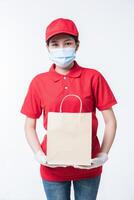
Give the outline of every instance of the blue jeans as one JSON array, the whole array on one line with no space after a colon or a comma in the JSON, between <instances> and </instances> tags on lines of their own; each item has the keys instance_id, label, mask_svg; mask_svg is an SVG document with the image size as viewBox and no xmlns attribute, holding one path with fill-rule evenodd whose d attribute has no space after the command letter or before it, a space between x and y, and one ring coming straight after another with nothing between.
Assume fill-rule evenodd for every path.
<instances>
[{"instance_id":1,"label":"blue jeans","mask_svg":"<svg viewBox=\"0 0 134 200\"><path fill-rule=\"evenodd\" d=\"M98 190L100 181L101 175L94 178L90 178L78 180L73 180L74 195L75 199L76 200L96 200ZM44 189L47 199L48 200L70 200L70 199L71 181L57 181L59 182L54 181L42 180Z\"/></svg>"}]
</instances>

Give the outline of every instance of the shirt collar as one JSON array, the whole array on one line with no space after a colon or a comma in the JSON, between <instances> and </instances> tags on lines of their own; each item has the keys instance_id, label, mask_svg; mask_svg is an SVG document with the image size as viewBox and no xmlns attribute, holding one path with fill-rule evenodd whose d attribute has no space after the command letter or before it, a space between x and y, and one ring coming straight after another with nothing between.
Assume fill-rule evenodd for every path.
<instances>
[{"instance_id":1,"label":"shirt collar","mask_svg":"<svg viewBox=\"0 0 134 200\"><path fill-rule=\"evenodd\" d=\"M81 67L79 66L75 60L74 61L74 65L73 66L68 73L69 74L63 75L65 74L61 74L55 71L55 66L54 62L51 66L49 70L49 73L51 77L55 82L58 81L64 77L64 76L71 77L75 78L80 76L82 71Z\"/></svg>"}]
</instances>

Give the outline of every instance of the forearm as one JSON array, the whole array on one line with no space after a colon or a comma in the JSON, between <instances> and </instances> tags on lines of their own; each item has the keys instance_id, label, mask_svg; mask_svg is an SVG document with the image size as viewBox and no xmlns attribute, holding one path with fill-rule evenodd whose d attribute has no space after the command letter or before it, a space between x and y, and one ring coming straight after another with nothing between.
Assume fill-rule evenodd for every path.
<instances>
[{"instance_id":1,"label":"forearm","mask_svg":"<svg viewBox=\"0 0 134 200\"><path fill-rule=\"evenodd\" d=\"M25 129L25 135L28 143L34 153L35 153L40 150L42 151L38 137L35 129L31 127L29 127Z\"/></svg>"},{"instance_id":2,"label":"forearm","mask_svg":"<svg viewBox=\"0 0 134 200\"><path fill-rule=\"evenodd\" d=\"M104 135L101 147L101 152L109 153L107 152L109 152L114 140L116 132L117 127L117 123L115 118L111 120L109 120L109 121L105 123L105 126Z\"/></svg>"}]
</instances>

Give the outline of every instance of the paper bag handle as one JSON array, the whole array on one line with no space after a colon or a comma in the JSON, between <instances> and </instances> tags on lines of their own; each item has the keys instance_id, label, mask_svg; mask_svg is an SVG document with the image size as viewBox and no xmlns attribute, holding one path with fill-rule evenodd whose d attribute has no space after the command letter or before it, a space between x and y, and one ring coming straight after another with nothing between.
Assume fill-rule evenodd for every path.
<instances>
[{"instance_id":1,"label":"paper bag handle","mask_svg":"<svg viewBox=\"0 0 134 200\"><path fill-rule=\"evenodd\" d=\"M74 94L69 94L65 96L64 96L61 102L60 107L60 112L62 112L62 107L63 101L64 101L66 97L70 96L74 96L78 98L80 101L80 113L82 110L82 101L80 97L78 95Z\"/></svg>"}]
</instances>

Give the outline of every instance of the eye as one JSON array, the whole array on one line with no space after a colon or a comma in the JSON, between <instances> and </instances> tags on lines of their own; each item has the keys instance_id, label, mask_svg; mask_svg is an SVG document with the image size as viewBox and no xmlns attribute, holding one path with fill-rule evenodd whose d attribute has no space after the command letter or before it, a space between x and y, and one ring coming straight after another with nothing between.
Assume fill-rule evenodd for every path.
<instances>
[{"instance_id":1,"label":"eye","mask_svg":"<svg viewBox=\"0 0 134 200\"><path fill-rule=\"evenodd\" d=\"M73 44L70 42L66 42L65 45L69 46L69 45Z\"/></svg>"},{"instance_id":2,"label":"eye","mask_svg":"<svg viewBox=\"0 0 134 200\"><path fill-rule=\"evenodd\" d=\"M50 45L52 46L58 46L58 44L57 43L53 43L53 44Z\"/></svg>"},{"instance_id":3,"label":"eye","mask_svg":"<svg viewBox=\"0 0 134 200\"><path fill-rule=\"evenodd\" d=\"M58 43L54 42L56 43L52 42L54 43L50 43L50 47L55 48L59 47L58 46Z\"/></svg>"}]
</instances>

